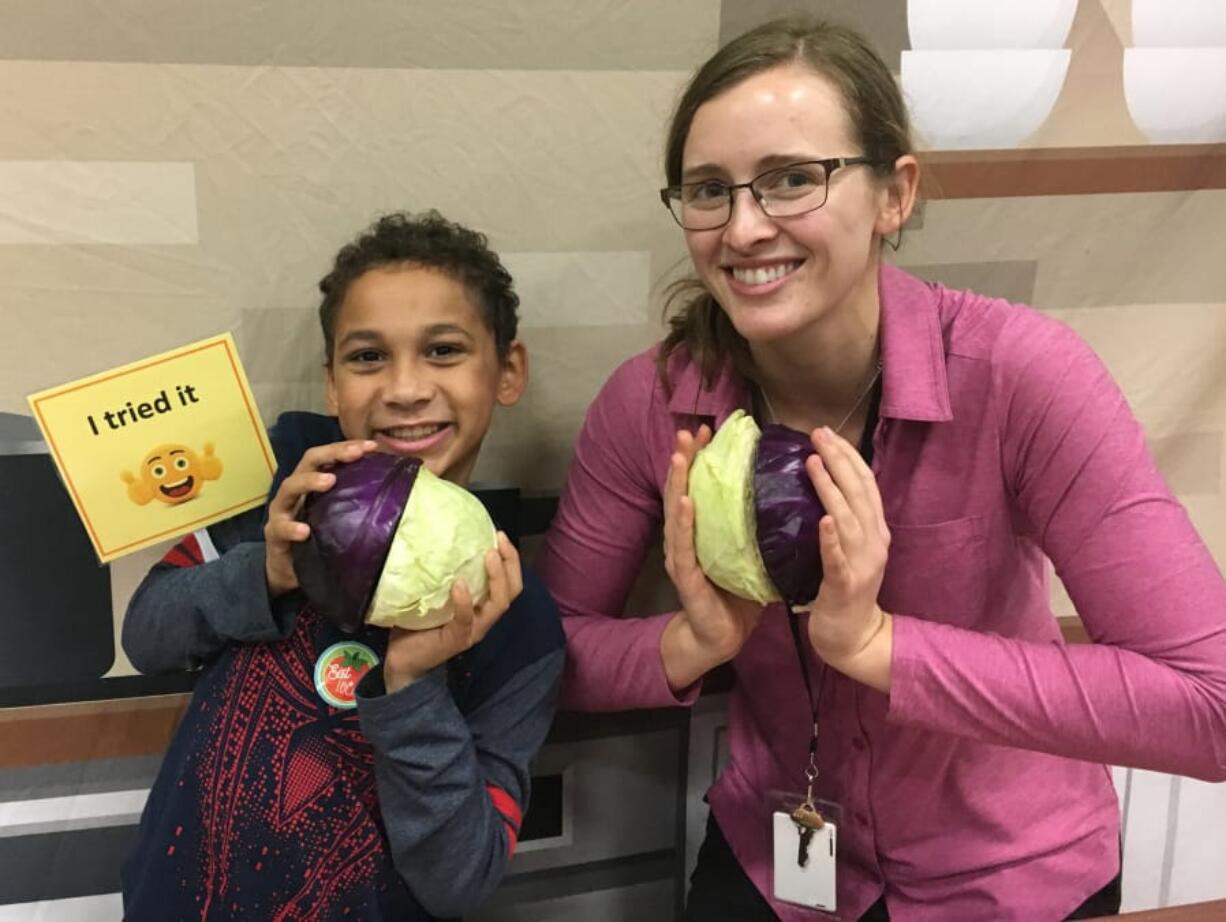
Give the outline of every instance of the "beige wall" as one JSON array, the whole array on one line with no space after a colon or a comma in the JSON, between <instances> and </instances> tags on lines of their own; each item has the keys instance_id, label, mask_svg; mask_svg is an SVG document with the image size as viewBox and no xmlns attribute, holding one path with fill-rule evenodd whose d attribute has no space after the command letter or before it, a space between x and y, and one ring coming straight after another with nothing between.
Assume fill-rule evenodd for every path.
<instances>
[{"instance_id":1,"label":"beige wall","mask_svg":"<svg viewBox=\"0 0 1226 922\"><path fill-rule=\"evenodd\" d=\"M383 209L436 207L487 232L517 277L534 375L528 398L494 424L477 476L536 490L559 489L585 405L614 364L659 336L659 283L683 255L681 239L655 198L664 122L689 69L720 42L779 12L821 9L867 30L895 69L909 51L907 3L686 2L462 4L370 0L359 7L318 2L186 4L133 0L107 5L30 1L10 5L0 43L0 120L0 311L10 335L0 340L0 411L25 412L25 394L220 331L234 330L263 415L322 405L314 286L337 246ZM1104 354L1154 438L1161 462L1220 557L1226 558L1226 516L1222 512L1223 383L1215 357L1226 341L1226 262L1211 257L1226 200L1221 180L1159 192L1133 192L1154 167L1141 155L1112 170L1119 191L1032 196L1005 164L973 198L930 200L897 259L924 275L1033 303L1068 319ZM1060 157L1067 176L1086 153L1134 150L1147 142L1129 117L1121 76L1124 49L1133 42L1128 4L1113 0L1081 0L1064 44L1074 52L1051 114L1020 146ZM116 608L147 561L143 557L116 565Z\"/></svg>"},{"instance_id":2,"label":"beige wall","mask_svg":"<svg viewBox=\"0 0 1226 922\"><path fill-rule=\"evenodd\" d=\"M188 2L184 0L15 0L4 5L0 54L0 411L25 413L25 394L218 332L233 330L266 421L286 408L321 408L320 346L314 318L315 285L337 247L382 210L432 207L487 232L517 277L534 377L528 398L494 425L477 475L547 492L560 487L584 408L615 363L659 337L659 282L684 254L680 235L656 199L664 122L688 71L720 42L783 10L827 11L867 30L897 72L910 49L907 2L764 0L526 0L445 4L430 0L296 0ZM1222 260L1226 135L1200 147L1152 145L1130 117L1122 61L1134 41L1129 0L1080 0L1064 44L1073 55L1049 114L1015 146L1024 153L931 151L940 170L978 169L975 191L929 201L896 259L925 276L1033 303L1071 323L1102 353L1146 427L1161 465L1219 560L1226 561L1223 449L1226 426L1226 260ZM119 614L153 553L118 561L112 569L115 612ZM1037 196L1024 167L1031 155L1058 171ZM120 653L112 674L130 672Z\"/></svg>"},{"instance_id":3,"label":"beige wall","mask_svg":"<svg viewBox=\"0 0 1226 922\"><path fill-rule=\"evenodd\" d=\"M689 69L718 43L780 12L820 9L867 31L896 70L909 50L907 3L716 2L712 0L444 5L370 0L358 8L319 2L186 4L131 0L109 5L27 2L11 5L0 41L0 120L0 311L10 335L0 340L0 410L24 413L26 393L224 330L234 330L265 419L287 408L321 408L321 375L314 286L337 246L383 209L436 207L487 232L517 277L534 377L527 400L495 422L477 476L541 491L559 489L585 405L616 362L658 338L660 282L684 255L679 235L655 199L664 122ZM1226 262L1209 257L1226 201L1221 181L1158 192L1132 192L1154 167L1141 155L1112 170L1120 191L1033 196L1003 164L974 198L930 200L897 259L923 275L1029 302L1067 318L1104 354L1154 438L1160 461L1221 559L1226 559L1226 518L1221 508L1225 387L1213 359L1226 341ZM1145 145L1124 100L1122 56L1133 40L1128 5L1117 0L1080 0L1065 43L1074 53L1049 117L1020 146L1064 157L1068 176L1081 157ZM117 609L146 563L146 555L115 566Z\"/></svg>"}]
</instances>

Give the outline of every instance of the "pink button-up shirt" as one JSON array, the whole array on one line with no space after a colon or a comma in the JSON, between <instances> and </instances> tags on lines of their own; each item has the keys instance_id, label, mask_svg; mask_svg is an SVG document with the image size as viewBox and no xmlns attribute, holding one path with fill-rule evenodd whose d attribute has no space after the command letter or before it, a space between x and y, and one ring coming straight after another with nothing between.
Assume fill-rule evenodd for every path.
<instances>
[{"instance_id":1,"label":"pink button-up shirt","mask_svg":"<svg viewBox=\"0 0 1226 922\"><path fill-rule=\"evenodd\" d=\"M893 538L879 604L895 615L891 691L886 696L824 668L806 648L822 685L819 794L842 804L838 889L841 916L854 920L883 893L895 922L1062 919L1119 870L1119 808L1107 764L1128 765L1216 780L1226 779L1226 588L1218 568L1156 469L1139 427L1117 387L1094 353L1066 326L1022 306L930 285L886 264L880 274L883 387L872 461ZM632 358L615 372L589 410L540 568L564 615L570 653L563 706L586 711L690 703L695 688L678 698L667 685L659 653L660 635L671 614L622 619L623 604L662 518L662 491L675 432L749 406L746 386L729 373L704 390L696 367L674 353L671 398L657 380L653 351ZM769 790L802 790L811 716L783 607L769 609L732 665L737 678L729 709L729 762L708 794L712 811L746 872L784 920L812 919L815 913L772 900ZM1094 644L1066 646L1049 606L1048 559L1064 582Z\"/></svg>"}]
</instances>

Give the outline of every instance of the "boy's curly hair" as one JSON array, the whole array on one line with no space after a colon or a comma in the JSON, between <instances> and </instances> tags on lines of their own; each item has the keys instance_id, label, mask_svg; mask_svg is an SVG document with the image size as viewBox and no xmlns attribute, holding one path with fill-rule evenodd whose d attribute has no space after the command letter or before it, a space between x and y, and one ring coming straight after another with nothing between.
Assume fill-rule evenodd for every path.
<instances>
[{"instance_id":1,"label":"boy's curly hair","mask_svg":"<svg viewBox=\"0 0 1226 922\"><path fill-rule=\"evenodd\" d=\"M483 320L493 335L499 360L504 361L517 331L518 295L514 292L512 277L489 246L484 235L446 219L434 209L417 214L397 212L383 216L337 253L332 270L319 282L322 299L319 309L328 365L332 363L337 315L351 283L370 269L402 265L436 269L463 284L479 308Z\"/></svg>"}]
</instances>

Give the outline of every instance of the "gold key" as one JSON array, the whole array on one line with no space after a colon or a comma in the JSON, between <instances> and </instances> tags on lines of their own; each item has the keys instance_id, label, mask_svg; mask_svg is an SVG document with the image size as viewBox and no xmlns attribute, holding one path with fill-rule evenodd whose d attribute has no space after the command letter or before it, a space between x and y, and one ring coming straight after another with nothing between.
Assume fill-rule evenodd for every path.
<instances>
[{"instance_id":1,"label":"gold key","mask_svg":"<svg viewBox=\"0 0 1226 922\"><path fill-rule=\"evenodd\" d=\"M792 811L791 818L797 825L813 831L820 830L824 825L824 819L813 804L806 800Z\"/></svg>"}]
</instances>

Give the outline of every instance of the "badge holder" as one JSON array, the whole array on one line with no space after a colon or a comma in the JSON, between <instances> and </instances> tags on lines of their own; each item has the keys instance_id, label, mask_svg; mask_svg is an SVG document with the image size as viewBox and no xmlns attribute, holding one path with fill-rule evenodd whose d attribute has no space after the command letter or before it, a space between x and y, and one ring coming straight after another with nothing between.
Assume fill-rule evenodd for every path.
<instances>
[{"instance_id":1,"label":"badge holder","mask_svg":"<svg viewBox=\"0 0 1226 922\"><path fill-rule=\"evenodd\" d=\"M772 815L773 893L778 900L837 915L837 895L836 870L841 809L837 803L813 798L811 788L805 793L771 792Z\"/></svg>"}]
</instances>

